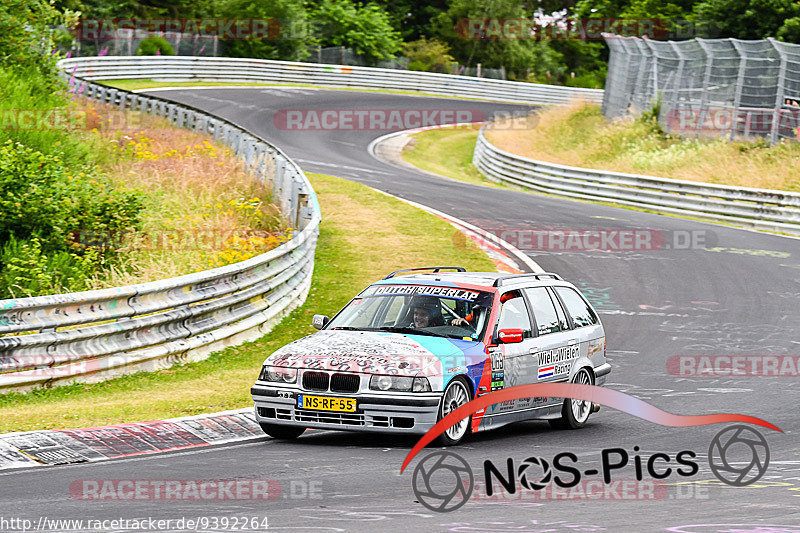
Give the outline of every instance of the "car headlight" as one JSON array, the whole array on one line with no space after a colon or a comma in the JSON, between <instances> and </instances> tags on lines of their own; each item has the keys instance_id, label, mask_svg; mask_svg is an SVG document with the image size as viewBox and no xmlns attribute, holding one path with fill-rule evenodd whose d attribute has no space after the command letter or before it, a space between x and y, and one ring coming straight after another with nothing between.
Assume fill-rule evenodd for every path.
<instances>
[{"instance_id":1,"label":"car headlight","mask_svg":"<svg viewBox=\"0 0 800 533\"><path fill-rule=\"evenodd\" d=\"M429 392L432 390L428 378L422 377L395 376L381 375L373 375L370 379L369 387L373 390L407 392Z\"/></svg>"},{"instance_id":2,"label":"car headlight","mask_svg":"<svg viewBox=\"0 0 800 533\"><path fill-rule=\"evenodd\" d=\"M260 374L259 380L264 381L280 383L295 383L297 380L297 369L293 368L281 367L268 365L264 365Z\"/></svg>"}]
</instances>

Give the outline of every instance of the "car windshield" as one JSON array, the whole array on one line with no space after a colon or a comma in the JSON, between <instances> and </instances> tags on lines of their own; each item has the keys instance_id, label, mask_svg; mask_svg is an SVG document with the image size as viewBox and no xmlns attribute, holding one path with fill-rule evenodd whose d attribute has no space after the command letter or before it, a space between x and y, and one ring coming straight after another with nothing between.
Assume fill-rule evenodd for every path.
<instances>
[{"instance_id":1,"label":"car windshield","mask_svg":"<svg viewBox=\"0 0 800 533\"><path fill-rule=\"evenodd\" d=\"M367 288L335 317L326 329L342 329L407 333L473 340L480 338L486 327L492 300L492 293L461 288L417 285L375 285Z\"/></svg>"}]
</instances>

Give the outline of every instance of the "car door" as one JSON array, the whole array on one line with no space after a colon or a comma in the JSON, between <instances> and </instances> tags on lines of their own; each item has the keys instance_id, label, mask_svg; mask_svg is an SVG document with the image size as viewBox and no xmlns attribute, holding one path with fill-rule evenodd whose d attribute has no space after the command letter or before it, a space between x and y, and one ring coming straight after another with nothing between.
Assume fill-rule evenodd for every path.
<instances>
[{"instance_id":1,"label":"car door","mask_svg":"<svg viewBox=\"0 0 800 533\"><path fill-rule=\"evenodd\" d=\"M530 304L534 318L535 336L526 367L527 372L531 375L530 383L566 381L569 377L571 366L578 354L579 337L570 328L568 321L557 300L547 287L524 288L524 293Z\"/></svg>"},{"instance_id":2,"label":"car door","mask_svg":"<svg viewBox=\"0 0 800 533\"><path fill-rule=\"evenodd\" d=\"M533 337L533 332L530 314L524 299L519 291L511 291L513 297L502 303L498 320L493 336L497 337L497 332L504 329L520 329L523 333L522 343L499 344L491 353L492 363L492 390L497 390L522 384L529 383L528 378L524 374L524 367L532 345ZM488 415L504 414L514 411L518 402L517 400L510 400L490 407L487 411Z\"/></svg>"}]
</instances>

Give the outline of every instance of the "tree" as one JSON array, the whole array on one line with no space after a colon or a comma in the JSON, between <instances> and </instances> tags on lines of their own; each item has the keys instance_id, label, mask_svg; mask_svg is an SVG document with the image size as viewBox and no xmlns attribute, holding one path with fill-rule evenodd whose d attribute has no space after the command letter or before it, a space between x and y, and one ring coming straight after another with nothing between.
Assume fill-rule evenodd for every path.
<instances>
[{"instance_id":1,"label":"tree","mask_svg":"<svg viewBox=\"0 0 800 533\"><path fill-rule=\"evenodd\" d=\"M453 55L459 62L468 66L473 66L479 63L488 68L506 67L511 77L517 79L526 78L529 70L534 77L544 80L548 72L550 77L560 78L565 74L566 68L559 53L552 49L547 42L536 40L535 35L521 30L513 35L502 33L496 35L491 32L473 31L481 22L490 19L490 29L495 27L504 19L517 19L532 20L535 5L527 6L517 0L451 0L448 10L438 15L432 23L435 36L450 45L453 51Z\"/></svg>"},{"instance_id":2,"label":"tree","mask_svg":"<svg viewBox=\"0 0 800 533\"><path fill-rule=\"evenodd\" d=\"M302 60L308 56L307 48L313 41L308 32L308 18L306 10L300 0L231 0L222 7L222 17L244 19L271 19L276 31L270 29L266 38L253 38L223 41L226 56L286 60Z\"/></svg>"},{"instance_id":3,"label":"tree","mask_svg":"<svg viewBox=\"0 0 800 533\"><path fill-rule=\"evenodd\" d=\"M798 44L800 44L800 17L794 17L786 20L778 31L777 38L783 41Z\"/></svg>"},{"instance_id":4,"label":"tree","mask_svg":"<svg viewBox=\"0 0 800 533\"><path fill-rule=\"evenodd\" d=\"M321 46L342 46L353 49L370 61L391 59L401 48L402 43L399 32L393 28L388 14L375 4L356 4L349 0L322 0L312 12L313 24L316 39Z\"/></svg>"},{"instance_id":5,"label":"tree","mask_svg":"<svg viewBox=\"0 0 800 533\"><path fill-rule=\"evenodd\" d=\"M717 37L732 37L742 39L763 39L767 37L776 37L786 23L782 37L796 38L796 33L791 30L795 22L791 22L792 18L800 16L800 4L793 0L704 0L696 6L694 12L698 21L708 21L717 32Z\"/></svg>"},{"instance_id":6,"label":"tree","mask_svg":"<svg viewBox=\"0 0 800 533\"><path fill-rule=\"evenodd\" d=\"M52 53L53 47L53 26L72 24L76 13L61 13L45 0L3 0L0 6L0 66L13 67L33 67L43 72L54 73L55 59Z\"/></svg>"},{"instance_id":7,"label":"tree","mask_svg":"<svg viewBox=\"0 0 800 533\"><path fill-rule=\"evenodd\" d=\"M429 0L423 4L416 0L374 0L375 4L380 6L388 15L391 25L398 30L403 40L409 42L431 35L430 20L447 9L447 0Z\"/></svg>"}]
</instances>

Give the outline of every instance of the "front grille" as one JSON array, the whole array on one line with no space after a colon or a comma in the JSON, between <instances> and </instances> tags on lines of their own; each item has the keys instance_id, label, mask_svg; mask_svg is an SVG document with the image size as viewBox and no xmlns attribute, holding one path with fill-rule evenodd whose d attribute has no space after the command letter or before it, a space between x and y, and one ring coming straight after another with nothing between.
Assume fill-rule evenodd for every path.
<instances>
[{"instance_id":1,"label":"front grille","mask_svg":"<svg viewBox=\"0 0 800 533\"><path fill-rule=\"evenodd\" d=\"M303 373L303 387L307 390L328 391L329 375L324 372L307 371Z\"/></svg>"},{"instance_id":2,"label":"front grille","mask_svg":"<svg viewBox=\"0 0 800 533\"><path fill-rule=\"evenodd\" d=\"M309 422L356 426L365 426L365 418L363 414L349 413L331 412L317 411L301 409L295 409L294 413L296 422Z\"/></svg>"},{"instance_id":3,"label":"front grille","mask_svg":"<svg viewBox=\"0 0 800 533\"><path fill-rule=\"evenodd\" d=\"M263 418L276 418L276 410L273 408L258 407L257 409L258 413L259 416Z\"/></svg>"},{"instance_id":4,"label":"front grille","mask_svg":"<svg viewBox=\"0 0 800 533\"><path fill-rule=\"evenodd\" d=\"M372 419L372 426L377 427L389 427L389 417L383 416L373 416Z\"/></svg>"},{"instance_id":5,"label":"front grille","mask_svg":"<svg viewBox=\"0 0 800 533\"><path fill-rule=\"evenodd\" d=\"M330 385L330 390L334 392L354 393L358 391L360 382L359 375L353 374L336 373L332 375Z\"/></svg>"}]
</instances>

